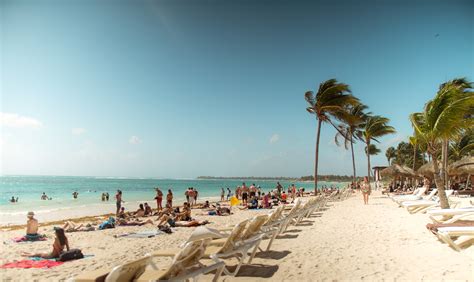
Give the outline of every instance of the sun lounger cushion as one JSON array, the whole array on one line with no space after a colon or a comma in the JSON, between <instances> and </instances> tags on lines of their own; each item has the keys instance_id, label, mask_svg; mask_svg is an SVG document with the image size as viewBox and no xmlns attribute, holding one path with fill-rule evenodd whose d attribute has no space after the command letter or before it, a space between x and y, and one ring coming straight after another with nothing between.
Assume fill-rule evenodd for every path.
<instances>
[{"instance_id":1,"label":"sun lounger cushion","mask_svg":"<svg viewBox=\"0 0 474 282\"><path fill-rule=\"evenodd\" d=\"M465 207L467 208L463 208L449 209L429 210L427 213L431 215L455 215L462 214L470 212L474 212L474 207Z\"/></svg>"}]
</instances>

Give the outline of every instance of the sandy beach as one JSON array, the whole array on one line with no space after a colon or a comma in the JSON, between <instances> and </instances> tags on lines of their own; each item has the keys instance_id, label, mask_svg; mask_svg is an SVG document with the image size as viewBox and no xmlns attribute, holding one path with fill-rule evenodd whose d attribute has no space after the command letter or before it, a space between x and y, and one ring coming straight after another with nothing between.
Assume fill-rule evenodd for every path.
<instances>
[{"instance_id":1,"label":"sandy beach","mask_svg":"<svg viewBox=\"0 0 474 282\"><path fill-rule=\"evenodd\" d=\"M364 206L359 194L341 202L330 202L324 211L318 213L303 221L300 225L289 228L286 233L278 237L270 252L258 253L252 264L243 266L237 277L222 276L226 281L251 280L299 281L330 280L445 280L474 280L474 247L458 252L439 242L424 226L431 221L426 214L417 214L411 215L403 209L398 207L387 197L375 191L368 206ZM52 281L68 279L83 272L116 265L125 261L132 260L154 251L179 245L188 238L194 228L175 228L172 235L163 234L152 238L114 238L113 236L129 232L154 230L156 226L147 225L140 227L121 227L101 231L68 233L71 247L82 249L85 255L92 255L83 259L66 263L50 269L0 269L1 280L22 281ZM52 240L30 243L12 243L8 239L24 234L23 229L1 232L1 239L3 243L1 264L22 259L18 254L23 251L33 252L49 251ZM193 210L196 218L211 220L210 227L224 227L269 210L251 211L236 210L234 214L228 217L216 217L197 215L199 210ZM42 226L40 231L52 237L52 226ZM161 258L154 261L159 265L165 267L170 260ZM468 205L469 201L462 198L463 205ZM203 280L208 280L212 277L205 276Z\"/></svg>"}]
</instances>

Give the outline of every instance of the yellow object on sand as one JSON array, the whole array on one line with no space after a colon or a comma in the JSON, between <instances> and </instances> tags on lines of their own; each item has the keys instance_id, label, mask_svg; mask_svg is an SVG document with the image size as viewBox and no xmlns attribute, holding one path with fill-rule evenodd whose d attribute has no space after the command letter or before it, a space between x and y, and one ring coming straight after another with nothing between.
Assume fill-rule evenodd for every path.
<instances>
[{"instance_id":1,"label":"yellow object on sand","mask_svg":"<svg viewBox=\"0 0 474 282\"><path fill-rule=\"evenodd\" d=\"M239 205L241 201L234 196L232 196L230 200L230 205L233 206Z\"/></svg>"}]
</instances>

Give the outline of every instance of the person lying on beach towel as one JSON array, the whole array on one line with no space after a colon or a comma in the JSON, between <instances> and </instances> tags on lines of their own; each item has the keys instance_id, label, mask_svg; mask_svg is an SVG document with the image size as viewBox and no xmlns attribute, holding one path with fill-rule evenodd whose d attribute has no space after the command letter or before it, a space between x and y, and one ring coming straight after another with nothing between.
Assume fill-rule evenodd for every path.
<instances>
[{"instance_id":1,"label":"person lying on beach towel","mask_svg":"<svg viewBox=\"0 0 474 282\"><path fill-rule=\"evenodd\" d=\"M453 223L434 223L436 224L431 223L426 225L426 228L435 234L438 230L438 228L445 227L460 227L473 226L474 228L474 221L470 220L459 220Z\"/></svg>"},{"instance_id":2,"label":"person lying on beach towel","mask_svg":"<svg viewBox=\"0 0 474 282\"><path fill-rule=\"evenodd\" d=\"M62 228L66 231L64 232L83 232L94 231L97 229L94 227L89 223L84 226L82 223L78 225L71 221L67 221L63 226Z\"/></svg>"},{"instance_id":3,"label":"person lying on beach towel","mask_svg":"<svg viewBox=\"0 0 474 282\"><path fill-rule=\"evenodd\" d=\"M59 257L66 247L67 252L68 251L70 250L67 237L65 235L64 229L60 228L55 228L55 237L56 235L53 245L53 249L51 253L37 253L35 254L26 252L22 252L23 257L24 256L31 257L39 257L48 259L53 258L59 258Z\"/></svg>"},{"instance_id":4,"label":"person lying on beach towel","mask_svg":"<svg viewBox=\"0 0 474 282\"><path fill-rule=\"evenodd\" d=\"M117 225L120 226L141 226L147 224L153 224L153 222L151 219L145 220L147 221L142 221L137 219L135 220L128 220L119 218L117 221Z\"/></svg>"},{"instance_id":5,"label":"person lying on beach towel","mask_svg":"<svg viewBox=\"0 0 474 282\"><path fill-rule=\"evenodd\" d=\"M108 217L110 218L106 221L105 221L99 225L99 230L115 228L115 219L112 217Z\"/></svg>"},{"instance_id":6,"label":"person lying on beach towel","mask_svg":"<svg viewBox=\"0 0 474 282\"><path fill-rule=\"evenodd\" d=\"M223 207L218 204L217 204L216 208L212 208L206 211L208 212L201 215L208 215L215 216L213 215L222 216L227 216L231 214L231 212L230 208L226 207Z\"/></svg>"},{"instance_id":7,"label":"person lying on beach towel","mask_svg":"<svg viewBox=\"0 0 474 282\"><path fill-rule=\"evenodd\" d=\"M167 224L171 227L194 227L202 225L206 225L210 222L206 220L202 221L199 221L195 219L193 219L186 221L180 221L176 220L177 217L173 215L163 215L158 223L159 228L166 224Z\"/></svg>"}]
</instances>

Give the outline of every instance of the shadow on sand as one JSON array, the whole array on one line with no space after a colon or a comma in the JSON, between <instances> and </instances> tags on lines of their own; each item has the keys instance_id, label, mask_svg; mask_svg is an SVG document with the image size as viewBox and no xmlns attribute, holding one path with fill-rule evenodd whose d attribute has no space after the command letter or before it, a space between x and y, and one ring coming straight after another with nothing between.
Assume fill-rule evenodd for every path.
<instances>
[{"instance_id":1,"label":"shadow on sand","mask_svg":"<svg viewBox=\"0 0 474 282\"><path fill-rule=\"evenodd\" d=\"M271 250L269 251L259 252L254 256L258 258L269 259L273 259L278 260L283 258L290 254L291 252L287 250L283 251L275 251Z\"/></svg>"},{"instance_id":2,"label":"shadow on sand","mask_svg":"<svg viewBox=\"0 0 474 282\"><path fill-rule=\"evenodd\" d=\"M271 278L276 272L279 268L279 266L277 265L270 265L256 264L252 263L251 265L242 265L236 277L241 277L262 278ZM231 271L235 271L236 266L231 266L227 268ZM227 276L222 276L225 277Z\"/></svg>"},{"instance_id":3,"label":"shadow on sand","mask_svg":"<svg viewBox=\"0 0 474 282\"><path fill-rule=\"evenodd\" d=\"M298 234L287 234L283 235L279 235L275 238L278 239L290 239L297 238L298 236Z\"/></svg>"}]
</instances>

